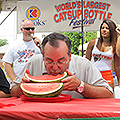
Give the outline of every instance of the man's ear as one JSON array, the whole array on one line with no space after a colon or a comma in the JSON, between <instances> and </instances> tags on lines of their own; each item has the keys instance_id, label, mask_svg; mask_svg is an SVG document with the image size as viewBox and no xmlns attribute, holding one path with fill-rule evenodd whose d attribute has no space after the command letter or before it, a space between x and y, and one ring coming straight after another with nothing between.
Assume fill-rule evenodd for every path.
<instances>
[{"instance_id":1,"label":"man's ear","mask_svg":"<svg viewBox=\"0 0 120 120\"><path fill-rule=\"evenodd\" d=\"M71 50L69 57L69 63L71 60L71 56L72 52Z\"/></svg>"},{"instance_id":2,"label":"man's ear","mask_svg":"<svg viewBox=\"0 0 120 120\"><path fill-rule=\"evenodd\" d=\"M21 32L23 32L23 28L22 27L20 28Z\"/></svg>"}]
</instances>

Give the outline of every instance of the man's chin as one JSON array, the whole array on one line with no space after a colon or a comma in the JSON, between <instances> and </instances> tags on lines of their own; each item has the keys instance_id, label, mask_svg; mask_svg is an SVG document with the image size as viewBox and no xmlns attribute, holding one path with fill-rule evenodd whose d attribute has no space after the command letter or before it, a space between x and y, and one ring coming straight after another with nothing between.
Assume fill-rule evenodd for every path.
<instances>
[{"instance_id":1,"label":"man's chin","mask_svg":"<svg viewBox=\"0 0 120 120\"><path fill-rule=\"evenodd\" d=\"M64 73L59 73L53 72L55 73L51 73L51 75L55 76L59 74L63 74Z\"/></svg>"},{"instance_id":2,"label":"man's chin","mask_svg":"<svg viewBox=\"0 0 120 120\"><path fill-rule=\"evenodd\" d=\"M53 76L55 76L59 74L60 73L52 73Z\"/></svg>"}]
</instances>

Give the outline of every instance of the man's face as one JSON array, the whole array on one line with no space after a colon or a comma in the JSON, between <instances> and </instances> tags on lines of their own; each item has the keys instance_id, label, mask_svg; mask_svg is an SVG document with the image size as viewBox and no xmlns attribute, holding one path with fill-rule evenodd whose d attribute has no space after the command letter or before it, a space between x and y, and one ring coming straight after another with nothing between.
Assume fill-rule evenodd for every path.
<instances>
[{"instance_id":1,"label":"man's face","mask_svg":"<svg viewBox=\"0 0 120 120\"><path fill-rule=\"evenodd\" d=\"M34 25L32 21L26 20L22 26L21 30L23 34L23 38L26 42L27 41L31 40L31 34L35 35L34 34L35 30L33 29L35 29Z\"/></svg>"},{"instance_id":2,"label":"man's face","mask_svg":"<svg viewBox=\"0 0 120 120\"><path fill-rule=\"evenodd\" d=\"M61 74L66 71L66 70L68 67L69 63L71 59L71 55L68 56L68 49L66 43L64 41L60 41L59 39L59 45L60 43L59 47L55 47L51 46L48 42L45 46L44 49L44 54L43 59L45 63L46 71L47 69L48 74L57 75L57 74Z\"/></svg>"}]
</instances>

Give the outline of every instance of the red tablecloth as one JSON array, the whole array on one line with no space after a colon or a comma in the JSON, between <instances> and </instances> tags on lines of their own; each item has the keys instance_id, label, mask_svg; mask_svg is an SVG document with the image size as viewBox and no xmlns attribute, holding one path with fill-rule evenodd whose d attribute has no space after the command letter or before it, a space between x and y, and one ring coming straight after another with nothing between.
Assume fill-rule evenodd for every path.
<instances>
[{"instance_id":1,"label":"red tablecloth","mask_svg":"<svg viewBox=\"0 0 120 120\"><path fill-rule=\"evenodd\" d=\"M0 120L34 120L32 119L40 120L56 120L59 118L85 118L102 117L120 117L120 99L78 99L72 98L70 101L53 103L37 102L30 102L22 101L21 98L11 97L13 98L0 98Z\"/></svg>"}]
</instances>

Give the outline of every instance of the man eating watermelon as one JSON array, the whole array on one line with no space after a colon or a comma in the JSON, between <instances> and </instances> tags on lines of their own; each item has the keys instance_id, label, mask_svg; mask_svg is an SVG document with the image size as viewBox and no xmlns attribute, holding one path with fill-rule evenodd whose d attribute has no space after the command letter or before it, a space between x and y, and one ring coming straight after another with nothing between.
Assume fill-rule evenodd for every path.
<instances>
[{"instance_id":1,"label":"man eating watermelon","mask_svg":"<svg viewBox=\"0 0 120 120\"><path fill-rule=\"evenodd\" d=\"M11 94L12 96L16 96L18 97L23 94L20 88L20 84L24 82L29 82L31 81L24 76L27 68L30 72L32 76L37 76L45 74L51 75L55 76L59 74L63 74L66 71L68 75L69 76L65 78L60 81L63 82L63 89L62 94L68 94L72 95L73 98L113 98L113 91L106 80L103 79L101 74L97 68L89 61L87 59L80 56L74 55L71 52L71 43L70 39L62 34L58 33L51 33L43 39L42 46L42 54L39 54L32 57L27 63L17 78L13 83L12 85Z\"/></svg>"}]
</instances>

